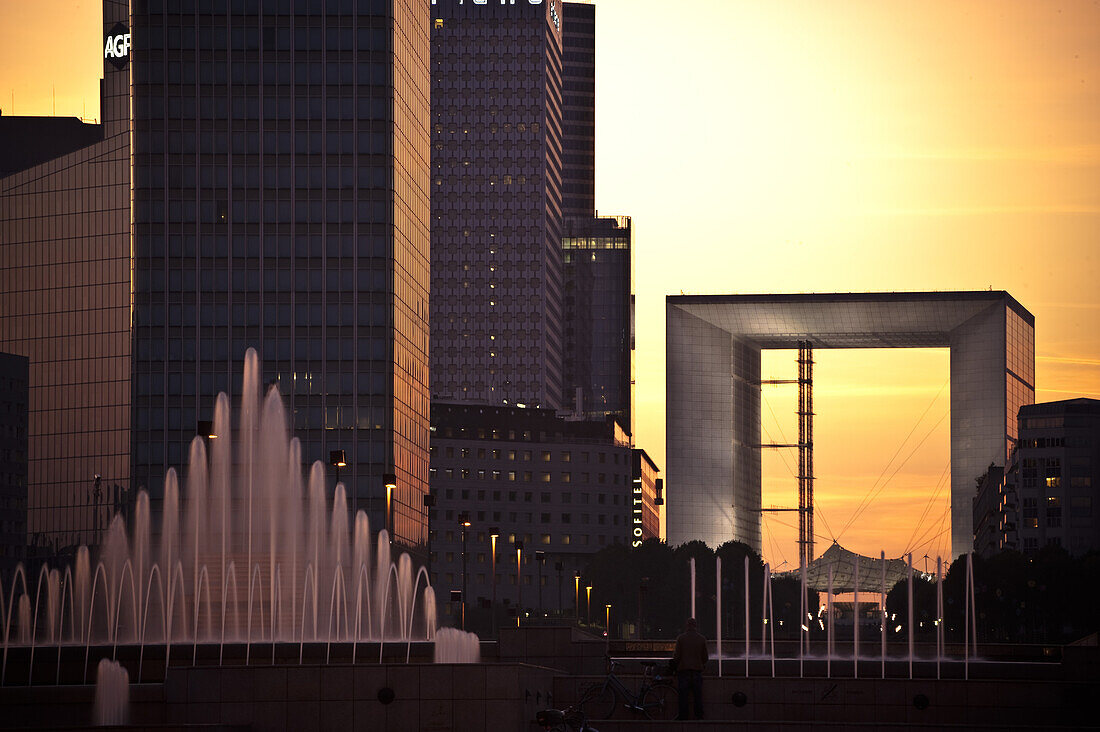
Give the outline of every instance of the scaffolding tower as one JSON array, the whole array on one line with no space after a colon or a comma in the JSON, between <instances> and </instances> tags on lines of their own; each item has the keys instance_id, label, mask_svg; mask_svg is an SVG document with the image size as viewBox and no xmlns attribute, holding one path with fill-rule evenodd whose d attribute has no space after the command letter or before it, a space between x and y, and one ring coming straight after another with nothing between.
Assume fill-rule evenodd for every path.
<instances>
[{"instance_id":1,"label":"scaffolding tower","mask_svg":"<svg viewBox=\"0 0 1100 732\"><path fill-rule=\"evenodd\" d=\"M761 448L799 448L799 468L797 477L799 494L798 508L780 508L774 507L762 508L760 512L798 511L799 517L799 536L798 540L800 563L808 566L814 558L813 447L813 350L811 341L800 341L798 353L798 378L794 380L761 380L760 385L797 384L799 388L798 404L799 436L797 444L761 444Z\"/></svg>"}]
</instances>

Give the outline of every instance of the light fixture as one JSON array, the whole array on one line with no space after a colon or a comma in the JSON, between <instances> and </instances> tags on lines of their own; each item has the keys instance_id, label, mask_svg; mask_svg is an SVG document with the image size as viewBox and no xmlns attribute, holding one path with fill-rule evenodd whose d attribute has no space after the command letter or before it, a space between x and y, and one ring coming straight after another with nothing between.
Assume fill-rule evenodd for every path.
<instances>
[{"instance_id":1,"label":"light fixture","mask_svg":"<svg viewBox=\"0 0 1100 732\"><path fill-rule=\"evenodd\" d=\"M197 434L207 437L209 439L217 439L218 435L214 431L212 422L204 420L197 422L196 431Z\"/></svg>"},{"instance_id":2,"label":"light fixture","mask_svg":"<svg viewBox=\"0 0 1100 732\"><path fill-rule=\"evenodd\" d=\"M344 450L332 450L330 453L330 464L338 468L346 467L347 464L346 459L346 455Z\"/></svg>"}]
</instances>

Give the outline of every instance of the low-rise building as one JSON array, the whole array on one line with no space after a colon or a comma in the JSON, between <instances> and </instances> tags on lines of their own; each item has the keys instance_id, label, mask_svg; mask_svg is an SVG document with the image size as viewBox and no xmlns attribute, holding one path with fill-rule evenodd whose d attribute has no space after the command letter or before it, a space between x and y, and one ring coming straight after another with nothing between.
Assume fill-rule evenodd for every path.
<instances>
[{"instance_id":1,"label":"low-rise building","mask_svg":"<svg viewBox=\"0 0 1100 732\"><path fill-rule=\"evenodd\" d=\"M1032 553L1047 545L1057 545L1076 555L1100 548L1100 400L1081 398L1023 406L1018 414L1018 439L1006 469L993 466L979 480L974 502L975 530L975 549L980 555L1008 549Z\"/></svg>"},{"instance_id":2,"label":"low-rise building","mask_svg":"<svg viewBox=\"0 0 1100 732\"><path fill-rule=\"evenodd\" d=\"M487 608L495 596L498 610L505 606L549 613L572 610L578 589L574 579L592 553L615 543L628 547L659 535L656 465L642 451L632 449L629 436L617 420L583 421L559 417L548 410L436 403L432 408L432 434L430 452L432 583L441 601L464 588L468 607Z\"/></svg>"}]
</instances>

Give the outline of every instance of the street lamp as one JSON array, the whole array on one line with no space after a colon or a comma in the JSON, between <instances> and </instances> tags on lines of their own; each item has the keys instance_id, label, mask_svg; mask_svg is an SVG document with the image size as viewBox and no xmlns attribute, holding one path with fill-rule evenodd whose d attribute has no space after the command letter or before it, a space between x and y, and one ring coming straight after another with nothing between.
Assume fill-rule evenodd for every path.
<instances>
[{"instance_id":1,"label":"street lamp","mask_svg":"<svg viewBox=\"0 0 1100 732\"><path fill-rule=\"evenodd\" d=\"M591 626L591 592L594 587L590 584L586 586L586 591L587 595L586 600L586 606L587 624Z\"/></svg>"},{"instance_id":2,"label":"street lamp","mask_svg":"<svg viewBox=\"0 0 1100 732\"><path fill-rule=\"evenodd\" d=\"M579 590L580 586L579 584L581 575L578 569L574 574L575 586L575 620L579 625Z\"/></svg>"},{"instance_id":3,"label":"street lamp","mask_svg":"<svg viewBox=\"0 0 1100 732\"><path fill-rule=\"evenodd\" d=\"M462 630L465 630L465 599L467 595L467 547L468 529L471 525L468 512L462 512L458 515L461 526L462 552L462 591L463 595L462 608Z\"/></svg>"},{"instance_id":4,"label":"street lamp","mask_svg":"<svg viewBox=\"0 0 1100 732\"><path fill-rule=\"evenodd\" d=\"M330 464L335 468L336 482L340 483L340 469L347 466L345 450L330 450Z\"/></svg>"},{"instance_id":5,"label":"street lamp","mask_svg":"<svg viewBox=\"0 0 1100 732\"><path fill-rule=\"evenodd\" d=\"M492 628L494 635L497 633L496 623L496 613L495 609L496 601L496 587L497 583L496 572L496 544L499 537L499 528L495 526L490 528L492 573L491 581L492 591L492 610L491 614Z\"/></svg>"},{"instance_id":6,"label":"street lamp","mask_svg":"<svg viewBox=\"0 0 1100 732\"><path fill-rule=\"evenodd\" d=\"M519 625L519 618L522 611L522 553L524 546L524 542L516 538L513 543L516 551L517 563L517 628Z\"/></svg>"},{"instance_id":7,"label":"street lamp","mask_svg":"<svg viewBox=\"0 0 1100 732\"><path fill-rule=\"evenodd\" d=\"M610 627L609 623L610 615L611 604L606 604L605 607L606 614L605 617L605 629L608 633L608 637L610 640Z\"/></svg>"},{"instance_id":8,"label":"street lamp","mask_svg":"<svg viewBox=\"0 0 1100 732\"><path fill-rule=\"evenodd\" d=\"M391 525L392 505L393 495L397 487L397 479L395 473L385 473L383 476L383 481L386 491L386 501L385 526L392 539L393 530Z\"/></svg>"},{"instance_id":9,"label":"street lamp","mask_svg":"<svg viewBox=\"0 0 1100 732\"><path fill-rule=\"evenodd\" d=\"M542 589L542 570L545 559L545 551L535 550L535 558L538 565L538 610L539 616L543 616Z\"/></svg>"}]
</instances>

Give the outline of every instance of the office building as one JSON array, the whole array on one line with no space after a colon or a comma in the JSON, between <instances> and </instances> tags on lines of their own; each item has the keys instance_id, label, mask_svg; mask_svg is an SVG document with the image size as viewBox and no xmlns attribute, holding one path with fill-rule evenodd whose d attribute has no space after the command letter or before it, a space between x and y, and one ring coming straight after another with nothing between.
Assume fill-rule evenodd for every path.
<instances>
[{"instance_id":1,"label":"office building","mask_svg":"<svg viewBox=\"0 0 1100 732\"><path fill-rule=\"evenodd\" d=\"M16 565L25 558L27 541L27 463L28 441L27 436L29 381L28 360L23 357L0 352L0 578L5 586L10 586Z\"/></svg>"},{"instance_id":2,"label":"office building","mask_svg":"<svg viewBox=\"0 0 1100 732\"><path fill-rule=\"evenodd\" d=\"M991 464L988 469L977 479L977 487L973 500L974 550L979 556L988 557L1008 548L1015 548L1018 544L1016 534L1016 500L1014 480L1014 470Z\"/></svg>"},{"instance_id":3,"label":"office building","mask_svg":"<svg viewBox=\"0 0 1100 732\"><path fill-rule=\"evenodd\" d=\"M101 140L0 179L0 350L27 357L32 378L29 397L27 531L35 552L46 556L70 554L79 544L97 544L109 518L108 492L101 486L130 486L130 389L131 319L129 74L111 58L105 62L100 111ZM103 3L103 38L119 37L115 27L128 24L128 2L108 0ZM48 153L66 150L66 144L48 143ZM4 124L19 125L16 117ZM9 170L19 163L0 166Z\"/></svg>"},{"instance_id":4,"label":"office building","mask_svg":"<svg viewBox=\"0 0 1100 732\"><path fill-rule=\"evenodd\" d=\"M1034 401L1034 317L1006 292L977 292L667 296L667 418L668 541L674 545L699 538L715 548L732 538L761 551L761 435L760 354L765 349L817 348L893 348L946 347L950 349L951 436L951 543L953 557L972 551L974 538L972 516L975 481L991 464L1004 465L1017 438L1016 415L1021 407Z\"/></svg>"},{"instance_id":5,"label":"office building","mask_svg":"<svg viewBox=\"0 0 1100 732\"><path fill-rule=\"evenodd\" d=\"M1018 503L1018 549L1030 554L1047 545L1057 545L1076 555L1100 549L1100 400L1079 398L1024 406L1019 412L1019 434L1014 466L1018 473L1014 476Z\"/></svg>"},{"instance_id":6,"label":"office building","mask_svg":"<svg viewBox=\"0 0 1100 732\"><path fill-rule=\"evenodd\" d=\"M523 0L510 4L479 4L440 0L432 5L432 267L432 400L500 405L515 403L557 410L562 401L562 204L561 200L562 110L562 21L559 3Z\"/></svg>"},{"instance_id":7,"label":"office building","mask_svg":"<svg viewBox=\"0 0 1100 732\"><path fill-rule=\"evenodd\" d=\"M581 416L600 419L613 415L628 432L633 432L634 301L632 289L632 252L631 221L629 217L603 217L582 219L567 219L562 241L565 289L565 375L567 408Z\"/></svg>"},{"instance_id":8,"label":"office building","mask_svg":"<svg viewBox=\"0 0 1100 732\"><path fill-rule=\"evenodd\" d=\"M587 219L595 215L594 189L595 177L595 73L596 7L593 3L563 2L562 7L563 28L562 39L563 52L562 81L563 131L562 140L562 208L564 217Z\"/></svg>"},{"instance_id":9,"label":"office building","mask_svg":"<svg viewBox=\"0 0 1100 732\"><path fill-rule=\"evenodd\" d=\"M583 568L589 555L615 543L627 546L658 536L657 468L641 450L632 450L628 434L616 420L586 421L564 419L544 410L434 403L432 414L431 481L435 505L432 511L432 582L441 600L451 590L463 589L462 531L466 531L466 595L470 603L492 600L492 533L497 533L496 594L498 605L535 607L538 583L537 551L544 553L543 579L545 611L572 607L572 593L568 592L561 607L557 604L556 565L559 561L572 589L573 572ZM517 567L515 541L522 542L519 594L516 583Z\"/></svg>"},{"instance_id":10,"label":"office building","mask_svg":"<svg viewBox=\"0 0 1100 732\"><path fill-rule=\"evenodd\" d=\"M661 520L663 500L663 480L658 477L659 469L643 449L633 449L632 487L633 495L632 502L631 521L632 525L630 546L636 547L646 540L661 537Z\"/></svg>"},{"instance_id":11,"label":"office building","mask_svg":"<svg viewBox=\"0 0 1100 732\"><path fill-rule=\"evenodd\" d=\"M91 490L94 474L131 501L136 488L146 487L156 502L167 467L183 465L200 423L211 420L218 391L238 401L244 352L254 346L263 360L262 380L282 391L306 464L343 450L350 507L373 513L372 526L383 525L385 474L397 475L391 524L397 541L409 547L425 545L428 435L429 0L332 1L324 4L239 2L187 13L159 2L134 5L108 0L104 6L104 141L0 181L3 211L4 326L0 346L31 357L31 370L44 375L31 391L31 530L59 535L58 542L93 542L104 513Z\"/></svg>"}]
</instances>

